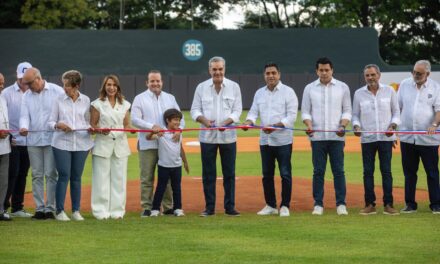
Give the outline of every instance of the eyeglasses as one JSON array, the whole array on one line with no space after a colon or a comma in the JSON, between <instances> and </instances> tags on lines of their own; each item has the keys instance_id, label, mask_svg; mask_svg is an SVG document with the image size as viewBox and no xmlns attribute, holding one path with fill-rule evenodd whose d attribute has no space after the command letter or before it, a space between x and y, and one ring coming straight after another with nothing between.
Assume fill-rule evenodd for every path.
<instances>
[{"instance_id":1,"label":"eyeglasses","mask_svg":"<svg viewBox=\"0 0 440 264\"><path fill-rule=\"evenodd\" d=\"M414 74L412 75L421 76L422 76L426 74L426 72L422 72L415 71L411 72Z\"/></svg>"}]
</instances>

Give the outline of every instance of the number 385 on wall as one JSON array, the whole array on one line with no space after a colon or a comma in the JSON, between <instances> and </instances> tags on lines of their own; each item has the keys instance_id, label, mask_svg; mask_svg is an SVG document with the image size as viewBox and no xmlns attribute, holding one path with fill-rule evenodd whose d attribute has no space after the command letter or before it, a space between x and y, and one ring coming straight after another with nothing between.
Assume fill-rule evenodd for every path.
<instances>
[{"instance_id":1,"label":"number 385 on wall","mask_svg":"<svg viewBox=\"0 0 440 264\"><path fill-rule=\"evenodd\" d=\"M183 55L187 60L194 61L199 60L203 55L203 45L200 41L192 39L190 40L185 41L182 47L182 51Z\"/></svg>"}]
</instances>

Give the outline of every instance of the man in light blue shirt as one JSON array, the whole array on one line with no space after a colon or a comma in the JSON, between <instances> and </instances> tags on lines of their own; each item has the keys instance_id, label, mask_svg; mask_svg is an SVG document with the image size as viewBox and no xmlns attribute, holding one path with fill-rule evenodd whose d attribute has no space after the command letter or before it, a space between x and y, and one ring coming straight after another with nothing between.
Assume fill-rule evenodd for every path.
<instances>
[{"instance_id":1,"label":"man in light blue shirt","mask_svg":"<svg viewBox=\"0 0 440 264\"><path fill-rule=\"evenodd\" d=\"M64 89L55 84L45 81L42 77L40 71L36 68L31 68L25 71L23 78L23 83L29 86L29 90L23 96L20 114L20 135L27 137L27 142L30 164L32 171L32 187L34 199L36 206L36 212L33 218L37 220L54 219L55 205L55 194L58 175L55 166L54 158L51 145L53 132L48 130L48 123L52 109L56 98L64 94ZM46 180L46 203L44 200L44 180Z\"/></svg>"}]
</instances>

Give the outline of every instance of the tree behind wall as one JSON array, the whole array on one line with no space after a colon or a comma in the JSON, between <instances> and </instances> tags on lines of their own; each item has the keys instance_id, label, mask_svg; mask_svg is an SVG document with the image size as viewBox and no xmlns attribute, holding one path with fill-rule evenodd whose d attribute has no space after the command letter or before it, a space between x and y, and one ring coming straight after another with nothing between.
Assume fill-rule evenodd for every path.
<instances>
[{"instance_id":1,"label":"tree behind wall","mask_svg":"<svg viewBox=\"0 0 440 264\"><path fill-rule=\"evenodd\" d=\"M440 64L440 0L434 0L305 0L264 0L260 1L252 0L244 0L239 2L259 7L261 11L247 11L244 23L239 24L239 28L278 28L301 27L324 28L335 28L372 27L377 29L381 56L387 62L391 64L411 64L420 59L427 59L436 64ZM286 8L290 10L290 15L285 15ZM271 12L267 10L276 10Z\"/></svg>"}]
</instances>

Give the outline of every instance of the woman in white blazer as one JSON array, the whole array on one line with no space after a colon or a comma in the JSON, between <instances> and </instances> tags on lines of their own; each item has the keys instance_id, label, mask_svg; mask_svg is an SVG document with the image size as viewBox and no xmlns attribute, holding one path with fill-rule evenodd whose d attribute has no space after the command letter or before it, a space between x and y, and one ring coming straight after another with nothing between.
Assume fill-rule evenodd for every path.
<instances>
[{"instance_id":1,"label":"woman in white blazer","mask_svg":"<svg viewBox=\"0 0 440 264\"><path fill-rule=\"evenodd\" d=\"M105 130L115 128L130 128L129 117L129 111L131 104L125 100L122 94L119 79L114 75L109 75L104 78L100 91L100 97L91 103L91 115L90 124L95 130L96 134L94 147L92 151L92 188L91 205L93 215L99 220L111 218L120 219L125 215L126 196L127 163L130 152L127 137L125 132Z\"/></svg>"}]
</instances>

